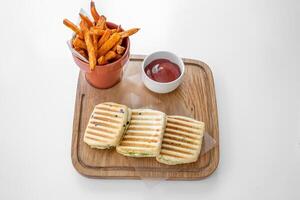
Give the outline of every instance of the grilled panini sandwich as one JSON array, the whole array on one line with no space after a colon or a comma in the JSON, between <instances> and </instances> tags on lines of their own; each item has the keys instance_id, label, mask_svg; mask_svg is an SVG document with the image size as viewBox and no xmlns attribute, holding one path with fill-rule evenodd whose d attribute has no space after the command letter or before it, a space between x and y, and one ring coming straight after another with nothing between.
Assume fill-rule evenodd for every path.
<instances>
[{"instance_id":1,"label":"grilled panini sandwich","mask_svg":"<svg viewBox=\"0 0 300 200\"><path fill-rule=\"evenodd\" d=\"M170 165L174 165L178 164L189 163L197 161L199 154L200 154L205 125L204 123L187 117L179 116L167 116L167 123L162 143L160 154L155 158L158 162Z\"/></svg>"},{"instance_id":2,"label":"grilled panini sandwich","mask_svg":"<svg viewBox=\"0 0 300 200\"><path fill-rule=\"evenodd\" d=\"M131 120L128 128L124 135L123 139L117 147L117 152L126 156L137 157L154 157L158 155L160 150L163 135L166 124L166 115L162 112L149 109L131 109Z\"/></svg>"},{"instance_id":3,"label":"grilled panini sandwich","mask_svg":"<svg viewBox=\"0 0 300 200\"><path fill-rule=\"evenodd\" d=\"M127 106L109 102L96 105L92 113L87 126L84 136L84 142L93 148L104 149L117 146L119 143L122 137L126 127L129 123L130 119L130 112Z\"/></svg>"}]
</instances>

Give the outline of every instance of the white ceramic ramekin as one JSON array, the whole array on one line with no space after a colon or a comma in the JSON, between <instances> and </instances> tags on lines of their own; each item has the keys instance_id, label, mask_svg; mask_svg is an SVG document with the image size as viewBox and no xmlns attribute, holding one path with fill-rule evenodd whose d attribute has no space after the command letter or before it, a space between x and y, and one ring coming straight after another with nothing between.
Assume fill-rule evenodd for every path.
<instances>
[{"instance_id":1,"label":"white ceramic ramekin","mask_svg":"<svg viewBox=\"0 0 300 200\"><path fill-rule=\"evenodd\" d=\"M180 84L183 80L184 75L185 71L185 66L182 59L177 56L173 53L166 51L159 51L151 54L147 56L144 60L142 64L142 80L146 87L150 90L157 93L168 93L176 89ZM145 72L145 70L146 66L154 60L158 60L156 59L167 59L176 64L179 66L181 74L180 75L177 79L171 82L164 83L155 81L149 78Z\"/></svg>"}]
</instances>

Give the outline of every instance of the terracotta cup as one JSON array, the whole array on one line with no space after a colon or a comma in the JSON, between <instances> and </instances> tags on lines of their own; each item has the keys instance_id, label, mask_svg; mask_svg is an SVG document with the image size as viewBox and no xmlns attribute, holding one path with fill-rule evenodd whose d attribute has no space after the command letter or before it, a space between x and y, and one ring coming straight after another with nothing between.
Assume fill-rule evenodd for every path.
<instances>
[{"instance_id":1,"label":"terracotta cup","mask_svg":"<svg viewBox=\"0 0 300 200\"><path fill-rule=\"evenodd\" d=\"M89 64L86 62L77 57L76 55L72 54L75 62L79 67L85 74L86 79L90 85L101 89L110 88L116 84L120 81L123 75L123 68L128 61L129 60L130 50L130 42L128 37L123 39L123 43L122 44L126 49L122 57L115 61L111 63L103 65L97 65L94 70L90 70ZM117 28L117 25L113 23L109 22L107 22L107 26L110 28Z\"/></svg>"}]
</instances>

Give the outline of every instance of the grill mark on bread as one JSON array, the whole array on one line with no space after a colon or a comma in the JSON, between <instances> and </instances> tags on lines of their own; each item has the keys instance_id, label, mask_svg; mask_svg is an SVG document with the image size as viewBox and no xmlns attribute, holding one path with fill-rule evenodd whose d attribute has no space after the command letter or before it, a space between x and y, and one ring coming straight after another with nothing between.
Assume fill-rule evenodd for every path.
<instances>
[{"instance_id":1,"label":"grill mark on bread","mask_svg":"<svg viewBox=\"0 0 300 200\"><path fill-rule=\"evenodd\" d=\"M199 130L201 129L195 129L187 128L183 126L179 126L169 123L167 123L166 128L170 128L171 129L183 131L191 134L199 135Z\"/></svg>"},{"instance_id":2,"label":"grill mark on bread","mask_svg":"<svg viewBox=\"0 0 300 200\"><path fill-rule=\"evenodd\" d=\"M92 135L99 137L107 138L109 139L113 139L116 138L112 136L104 133L101 133L97 132L99 133L93 132L90 130L88 131L87 132L87 136Z\"/></svg>"},{"instance_id":3,"label":"grill mark on bread","mask_svg":"<svg viewBox=\"0 0 300 200\"><path fill-rule=\"evenodd\" d=\"M117 118L123 118L123 116L120 116L120 114L123 115L123 113L111 113L99 111L96 111L93 113L101 116L107 116Z\"/></svg>"},{"instance_id":4,"label":"grill mark on bread","mask_svg":"<svg viewBox=\"0 0 300 200\"><path fill-rule=\"evenodd\" d=\"M152 135L151 134L145 135L140 136L142 135L134 135L130 134L132 135L126 135L125 134L124 139L129 138L133 138L142 139L146 138L147 139L158 139L159 134L158 136L158 134Z\"/></svg>"},{"instance_id":5,"label":"grill mark on bread","mask_svg":"<svg viewBox=\"0 0 300 200\"><path fill-rule=\"evenodd\" d=\"M118 124L122 124L122 122L118 120L116 119L118 118L113 119L108 117L96 115L94 115L93 118L96 119L109 122L112 123Z\"/></svg>"},{"instance_id":6,"label":"grill mark on bread","mask_svg":"<svg viewBox=\"0 0 300 200\"><path fill-rule=\"evenodd\" d=\"M130 136L128 135L132 136L136 136L149 137L149 136L153 137L157 137L161 134L152 134L141 132L130 132L130 134L128 130L126 135L125 133L125 136L123 137Z\"/></svg>"},{"instance_id":7,"label":"grill mark on bread","mask_svg":"<svg viewBox=\"0 0 300 200\"><path fill-rule=\"evenodd\" d=\"M145 126L160 126L161 128L162 124L160 123L151 123L151 121L149 122L150 121L146 121L140 120L142 121L136 120L131 120L130 123L130 125L134 125Z\"/></svg>"},{"instance_id":8,"label":"grill mark on bread","mask_svg":"<svg viewBox=\"0 0 300 200\"><path fill-rule=\"evenodd\" d=\"M90 124L94 124L95 125L100 124L98 125L103 126L111 128L117 129L117 130L121 128L118 126L114 126L116 125L111 124L108 122L103 121L99 120L92 120L94 119L90 120Z\"/></svg>"},{"instance_id":9,"label":"grill mark on bread","mask_svg":"<svg viewBox=\"0 0 300 200\"><path fill-rule=\"evenodd\" d=\"M165 146L163 143L162 147L163 145L163 150L167 150L175 153L180 153L188 155L193 155L193 153L180 149L177 149L172 146Z\"/></svg>"},{"instance_id":10,"label":"grill mark on bread","mask_svg":"<svg viewBox=\"0 0 300 200\"><path fill-rule=\"evenodd\" d=\"M139 127L133 126L130 124L127 130L129 131L130 130L134 130L149 131L155 131L156 132L161 131L161 128L155 127Z\"/></svg>"},{"instance_id":11,"label":"grill mark on bread","mask_svg":"<svg viewBox=\"0 0 300 200\"><path fill-rule=\"evenodd\" d=\"M162 150L166 149L164 148L166 147L175 149L173 150L176 151L182 151L189 152L191 158L192 157L194 156L192 155L196 155L198 152L198 148L197 150L193 149L189 149L181 147L182 146L177 146L164 143L163 145L162 143Z\"/></svg>"},{"instance_id":12,"label":"grill mark on bread","mask_svg":"<svg viewBox=\"0 0 300 200\"><path fill-rule=\"evenodd\" d=\"M153 139L149 138L132 138L124 137L122 141L126 142L127 141L139 141L149 143L157 143L158 141L157 140L152 138Z\"/></svg>"},{"instance_id":13,"label":"grill mark on bread","mask_svg":"<svg viewBox=\"0 0 300 200\"><path fill-rule=\"evenodd\" d=\"M192 134L176 130L170 129L169 128L165 130L165 134L167 134L179 136L189 138L193 140L198 140L200 139L200 135Z\"/></svg>"},{"instance_id":14,"label":"grill mark on bread","mask_svg":"<svg viewBox=\"0 0 300 200\"><path fill-rule=\"evenodd\" d=\"M102 127L88 126L88 129L86 130L90 130L101 131L106 133L115 134L117 130L109 130Z\"/></svg>"},{"instance_id":15,"label":"grill mark on bread","mask_svg":"<svg viewBox=\"0 0 300 200\"><path fill-rule=\"evenodd\" d=\"M155 145L140 143L132 141L122 141L121 144L122 149L124 147L136 147L151 148L156 148L156 147Z\"/></svg>"},{"instance_id":16,"label":"grill mark on bread","mask_svg":"<svg viewBox=\"0 0 300 200\"><path fill-rule=\"evenodd\" d=\"M112 112L119 113L121 112L121 109L123 109L125 112L126 108L124 107L125 108L119 108L113 107L102 105L103 106L98 106L94 109L99 110L100 110Z\"/></svg>"},{"instance_id":17,"label":"grill mark on bread","mask_svg":"<svg viewBox=\"0 0 300 200\"><path fill-rule=\"evenodd\" d=\"M193 119L177 116L168 116L169 119L175 119L187 122L194 123L203 123L201 122Z\"/></svg>"},{"instance_id":18,"label":"grill mark on bread","mask_svg":"<svg viewBox=\"0 0 300 200\"><path fill-rule=\"evenodd\" d=\"M183 148L196 150L199 148L193 147L191 144L190 146L185 144L183 144L177 141L173 140L163 139L162 144L166 144L174 146L178 146Z\"/></svg>"},{"instance_id":19,"label":"grill mark on bread","mask_svg":"<svg viewBox=\"0 0 300 200\"><path fill-rule=\"evenodd\" d=\"M132 147L124 147L126 148L121 147L123 148L118 148L118 153L120 153L126 156L132 157L134 154L134 157L155 157L155 155L157 154L152 152L152 148L148 148Z\"/></svg>"},{"instance_id":20,"label":"grill mark on bread","mask_svg":"<svg viewBox=\"0 0 300 200\"><path fill-rule=\"evenodd\" d=\"M202 127L201 124L199 124L192 122L193 123L189 122L184 122L177 119L169 118L167 118L167 123L176 125L181 126L187 127L199 130L200 128L200 131Z\"/></svg>"},{"instance_id":21,"label":"grill mark on bread","mask_svg":"<svg viewBox=\"0 0 300 200\"><path fill-rule=\"evenodd\" d=\"M194 141L187 140L184 138L179 138L168 135L164 135L164 138L167 139L180 142L182 143L186 143L188 145L193 144L191 145L196 145L196 146L200 144L198 143L197 143Z\"/></svg>"}]
</instances>

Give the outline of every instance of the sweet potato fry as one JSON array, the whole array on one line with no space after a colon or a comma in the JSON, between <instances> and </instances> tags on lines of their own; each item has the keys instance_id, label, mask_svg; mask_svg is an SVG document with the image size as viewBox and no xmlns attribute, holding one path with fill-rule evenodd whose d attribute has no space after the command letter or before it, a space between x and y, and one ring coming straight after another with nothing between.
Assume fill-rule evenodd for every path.
<instances>
[{"instance_id":1,"label":"sweet potato fry","mask_svg":"<svg viewBox=\"0 0 300 200\"><path fill-rule=\"evenodd\" d=\"M99 20L100 16L97 11L95 5L94 1L91 1L90 5L90 9L92 17L93 17L96 22Z\"/></svg>"},{"instance_id":2,"label":"sweet potato fry","mask_svg":"<svg viewBox=\"0 0 300 200\"><path fill-rule=\"evenodd\" d=\"M96 56L95 54L96 58L97 57L97 53L98 45L97 46L99 36L95 34L92 34L93 38L93 43L95 51Z\"/></svg>"},{"instance_id":3,"label":"sweet potato fry","mask_svg":"<svg viewBox=\"0 0 300 200\"><path fill-rule=\"evenodd\" d=\"M115 33L118 32L117 29L109 29L113 32L111 33Z\"/></svg>"},{"instance_id":4,"label":"sweet potato fry","mask_svg":"<svg viewBox=\"0 0 300 200\"><path fill-rule=\"evenodd\" d=\"M104 60L107 61L111 60L115 58L117 54L113 51L109 51L104 57Z\"/></svg>"},{"instance_id":5,"label":"sweet potato fry","mask_svg":"<svg viewBox=\"0 0 300 200\"><path fill-rule=\"evenodd\" d=\"M87 47L84 41L79 38L79 36L77 36L73 39L72 43L75 49L76 48L87 49Z\"/></svg>"},{"instance_id":6,"label":"sweet potato fry","mask_svg":"<svg viewBox=\"0 0 300 200\"><path fill-rule=\"evenodd\" d=\"M73 23L67 19L64 19L63 21L64 25L65 25L73 31L82 39L83 39L83 35L79 28Z\"/></svg>"},{"instance_id":7,"label":"sweet potato fry","mask_svg":"<svg viewBox=\"0 0 300 200\"><path fill-rule=\"evenodd\" d=\"M112 49L114 51L118 50L117 49L117 46L120 45L122 45L123 40L122 37Z\"/></svg>"},{"instance_id":8,"label":"sweet potato fry","mask_svg":"<svg viewBox=\"0 0 300 200\"><path fill-rule=\"evenodd\" d=\"M103 30L104 29L105 29L106 22L106 18L102 15L103 16L100 16L99 20L97 22L96 27L97 27Z\"/></svg>"},{"instance_id":9,"label":"sweet potato fry","mask_svg":"<svg viewBox=\"0 0 300 200\"><path fill-rule=\"evenodd\" d=\"M85 30L84 33L84 37L87 48L89 61L90 69L93 70L94 70L94 69L96 65L97 60L96 59L95 50L93 44L93 42L91 36L89 32L89 30Z\"/></svg>"},{"instance_id":10,"label":"sweet potato fry","mask_svg":"<svg viewBox=\"0 0 300 200\"><path fill-rule=\"evenodd\" d=\"M121 38L117 44L120 45L122 45L123 41L123 38Z\"/></svg>"},{"instance_id":11,"label":"sweet potato fry","mask_svg":"<svg viewBox=\"0 0 300 200\"><path fill-rule=\"evenodd\" d=\"M104 55L117 44L121 37L122 36L118 33L113 33L115 34L112 34L108 40L101 46L98 52L99 56L103 56Z\"/></svg>"},{"instance_id":12,"label":"sweet potato fry","mask_svg":"<svg viewBox=\"0 0 300 200\"><path fill-rule=\"evenodd\" d=\"M130 29L126 31L120 32L122 38L128 37L134 34L139 31L139 28L133 28L131 29Z\"/></svg>"},{"instance_id":13,"label":"sweet potato fry","mask_svg":"<svg viewBox=\"0 0 300 200\"><path fill-rule=\"evenodd\" d=\"M105 56L101 56L100 58L99 56L98 63L100 65L106 64L104 57Z\"/></svg>"},{"instance_id":14,"label":"sweet potato fry","mask_svg":"<svg viewBox=\"0 0 300 200\"><path fill-rule=\"evenodd\" d=\"M123 54L125 50L125 47L123 47L119 45L118 44L116 48L117 54Z\"/></svg>"},{"instance_id":15,"label":"sweet potato fry","mask_svg":"<svg viewBox=\"0 0 300 200\"><path fill-rule=\"evenodd\" d=\"M106 29L104 33L98 42L98 46L99 48L108 40L111 35L111 31L112 32L110 29Z\"/></svg>"},{"instance_id":16,"label":"sweet potato fry","mask_svg":"<svg viewBox=\"0 0 300 200\"><path fill-rule=\"evenodd\" d=\"M118 54L115 54L117 53L113 51L109 51L105 56L101 56L98 60L98 64L101 65L106 64L111 60L115 59Z\"/></svg>"},{"instance_id":17,"label":"sweet potato fry","mask_svg":"<svg viewBox=\"0 0 300 200\"><path fill-rule=\"evenodd\" d=\"M88 30L87 23L86 25L85 21L81 20L79 25L82 32L83 32Z\"/></svg>"},{"instance_id":18,"label":"sweet potato fry","mask_svg":"<svg viewBox=\"0 0 300 200\"><path fill-rule=\"evenodd\" d=\"M93 26L93 22L86 16L81 13L79 13L81 19L87 24L88 28L92 27Z\"/></svg>"},{"instance_id":19,"label":"sweet potato fry","mask_svg":"<svg viewBox=\"0 0 300 200\"><path fill-rule=\"evenodd\" d=\"M105 31L96 26L92 27L91 26L90 33L92 34L99 35L97 36L102 36L103 35Z\"/></svg>"}]
</instances>

